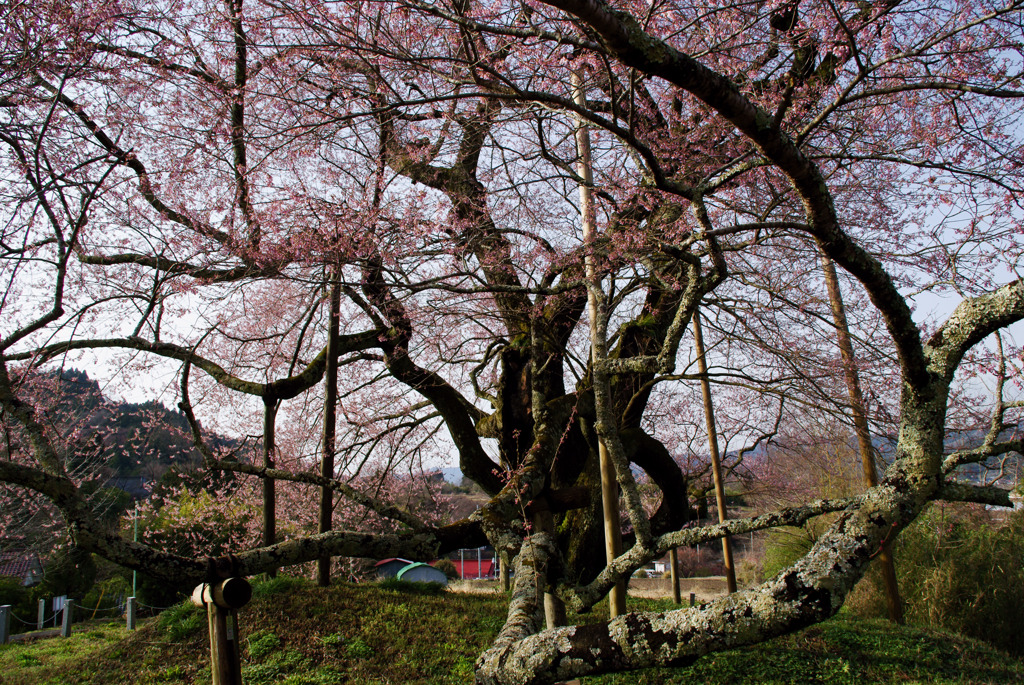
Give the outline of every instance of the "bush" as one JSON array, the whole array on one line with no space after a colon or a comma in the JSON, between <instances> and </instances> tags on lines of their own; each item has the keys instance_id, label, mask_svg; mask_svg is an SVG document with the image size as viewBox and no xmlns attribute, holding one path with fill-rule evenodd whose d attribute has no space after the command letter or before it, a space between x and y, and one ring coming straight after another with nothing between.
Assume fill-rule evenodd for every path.
<instances>
[{"instance_id":1,"label":"bush","mask_svg":"<svg viewBox=\"0 0 1024 685\"><path fill-rule=\"evenodd\" d=\"M11 620L11 633L16 633L34 629L34 624L37 614L36 598L31 590L23 586L18 578L8 577L0 577L0 605L10 605L12 614L20 620ZM46 609L49 610L49 603Z\"/></svg>"},{"instance_id":2,"label":"bush","mask_svg":"<svg viewBox=\"0 0 1024 685\"><path fill-rule=\"evenodd\" d=\"M681 548L677 549L678 570L679 578L699 578L724 575L725 571L724 565L720 557L710 550L710 546L717 543L712 542L699 552L694 548Z\"/></svg>"},{"instance_id":3,"label":"bush","mask_svg":"<svg viewBox=\"0 0 1024 685\"><path fill-rule=\"evenodd\" d=\"M459 579L459 575L458 570L453 561L446 559L441 559L436 563L434 564L435 568L443 572L448 579L449 580L455 580Z\"/></svg>"},{"instance_id":4,"label":"bush","mask_svg":"<svg viewBox=\"0 0 1024 685\"><path fill-rule=\"evenodd\" d=\"M69 544L65 544L55 550L45 568L44 573L44 592L49 595L56 596L65 595L80 601L93 586L97 572L96 564L91 554Z\"/></svg>"},{"instance_id":5,"label":"bush","mask_svg":"<svg viewBox=\"0 0 1024 685\"><path fill-rule=\"evenodd\" d=\"M809 552L817 537L814 531L805 528L783 527L770 530L767 535L762 566L762 574L764 578L770 578L792 565Z\"/></svg>"},{"instance_id":6,"label":"bush","mask_svg":"<svg viewBox=\"0 0 1024 685\"><path fill-rule=\"evenodd\" d=\"M98 617L111 618L120 615L124 599L131 594L131 585L123 576L115 576L96 583L81 601L82 611L82 616L88 617L94 614Z\"/></svg>"},{"instance_id":7,"label":"bush","mask_svg":"<svg viewBox=\"0 0 1024 685\"><path fill-rule=\"evenodd\" d=\"M983 640L1015 655L1024 655L1024 563L1024 512L1014 512L1001 524L993 521L990 513L976 505L933 504L917 521L900 534L894 550L901 591L908 621L955 632Z\"/></svg>"}]
</instances>

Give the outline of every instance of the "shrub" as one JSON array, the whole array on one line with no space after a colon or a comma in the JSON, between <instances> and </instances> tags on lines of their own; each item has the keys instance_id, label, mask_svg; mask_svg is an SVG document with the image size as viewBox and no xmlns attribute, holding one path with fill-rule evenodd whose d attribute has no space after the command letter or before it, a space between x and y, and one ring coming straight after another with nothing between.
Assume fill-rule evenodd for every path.
<instances>
[{"instance_id":1,"label":"shrub","mask_svg":"<svg viewBox=\"0 0 1024 685\"><path fill-rule=\"evenodd\" d=\"M805 528L783 527L770 530L767 535L762 566L762 574L764 578L770 578L791 565L808 553L816 539L815 534Z\"/></svg>"},{"instance_id":2,"label":"shrub","mask_svg":"<svg viewBox=\"0 0 1024 685\"><path fill-rule=\"evenodd\" d=\"M681 548L677 549L678 573L681 578L697 578L724 575L725 571L723 561L710 550L709 545L699 552L694 548Z\"/></svg>"},{"instance_id":3,"label":"shrub","mask_svg":"<svg viewBox=\"0 0 1024 685\"><path fill-rule=\"evenodd\" d=\"M439 570L442 571L449 580L455 580L459 579L459 575L458 570L453 561L449 559L441 559L433 565Z\"/></svg>"},{"instance_id":4,"label":"shrub","mask_svg":"<svg viewBox=\"0 0 1024 685\"><path fill-rule=\"evenodd\" d=\"M55 550L45 568L43 585L47 594L57 596L64 595L81 600L92 587L95 580L97 571L95 562L91 554L83 551L72 545L66 544Z\"/></svg>"},{"instance_id":5,"label":"shrub","mask_svg":"<svg viewBox=\"0 0 1024 685\"><path fill-rule=\"evenodd\" d=\"M1001 524L994 522L990 514L978 505L930 505L928 510L898 537L894 553L908 621L957 632L986 641L1015 655L1024 655L1024 563L1024 512L1014 512Z\"/></svg>"},{"instance_id":6,"label":"shrub","mask_svg":"<svg viewBox=\"0 0 1024 685\"><path fill-rule=\"evenodd\" d=\"M15 633L33 629L37 612L36 603L31 590L23 586L18 578L8 577L0 577L0 605L10 605L12 614L22 621L11 620L11 630ZM24 625L26 621L31 625Z\"/></svg>"},{"instance_id":7,"label":"shrub","mask_svg":"<svg viewBox=\"0 0 1024 685\"><path fill-rule=\"evenodd\" d=\"M96 583L81 601L82 611L87 612L84 616L89 616L95 613L97 617L111 618L120 614L124 598L131 594L131 584L123 577L118 575Z\"/></svg>"}]
</instances>

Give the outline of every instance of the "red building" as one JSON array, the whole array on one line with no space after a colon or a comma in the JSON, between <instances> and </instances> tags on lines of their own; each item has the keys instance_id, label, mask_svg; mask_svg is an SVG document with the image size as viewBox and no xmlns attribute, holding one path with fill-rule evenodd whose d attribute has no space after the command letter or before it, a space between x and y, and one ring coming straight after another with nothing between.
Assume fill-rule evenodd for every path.
<instances>
[{"instance_id":1,"label":"red building","mask_svg":"<svg viewBox=\"0 0 1024 685\"><path fill-rule=\"evenodd\" d=\"M496 574L496 570L493 559L484 559L480 560L467 558L463 560L457 559L452 560L461 579L489 578L493 578Z\"/></svg>"}]
</instances>

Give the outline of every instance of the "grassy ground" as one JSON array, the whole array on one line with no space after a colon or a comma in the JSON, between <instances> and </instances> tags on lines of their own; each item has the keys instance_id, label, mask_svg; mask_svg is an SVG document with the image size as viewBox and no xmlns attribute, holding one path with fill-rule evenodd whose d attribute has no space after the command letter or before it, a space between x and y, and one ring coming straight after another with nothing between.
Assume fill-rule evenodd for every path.
<instances>
[{"instance_id":1,"label":"grassy ground","mask_svg":"<svg viewBox=\"0 0 1024 685\"><path fill-rule=\"evenodd\" d=\"M403 589L340 585L324 589L282 577L256 586L254 601L239 614L243 643L243 677L246 684L327 685L347 683L469 683L475 658L500 628L505 612L500 595L446 593L438 596L415 594ZM851 683L1024 683L1024 664L975 641L918 629L894 629L886 623L842 617L768 644L707 657L684 669L655 669L630 674L584 679L585 685L624 685L628 683L825 683L832 685ZM118 623L79 628L71 639L56 638L0 647L0 682L4 685L141 683L160 685L209 682L208 649L204 613L183 604L147 622L131 635ZM635 600L633 606L643 609L668 608L663 600Z\"/></svg>"}]
</instances>

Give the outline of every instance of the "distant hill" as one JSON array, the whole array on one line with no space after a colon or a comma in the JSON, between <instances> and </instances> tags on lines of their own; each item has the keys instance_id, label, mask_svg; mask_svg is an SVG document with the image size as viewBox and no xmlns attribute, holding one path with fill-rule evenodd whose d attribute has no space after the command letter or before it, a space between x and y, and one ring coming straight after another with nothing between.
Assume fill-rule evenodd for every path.
<instances>
[{"instance_id":1,"label":"distant hill","mask_svg":"<svg viewBox=\"0 0 1024 685\"><path fill-rule=\"evenodd\" d=\"M155 400L140 404L112 400L103 395L98 383L82 371L71 368L61 372L55 388L54 407L49 412L74 435L74 455L69 455L69 460L82 465L87 463L105 470L113 480L144 476L149 481L156 480L174 465L183 470L193 469L201 463L201 456L194 446L187 421L180 411L170 409ZM213 448L234 448L239 441L212 433L203 436Z\"/></svg>"}]
</instances>

